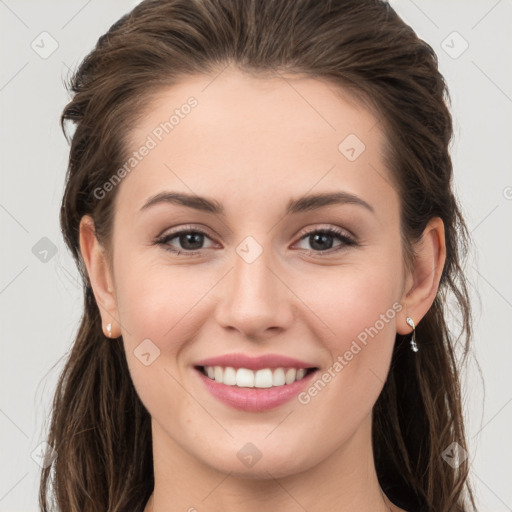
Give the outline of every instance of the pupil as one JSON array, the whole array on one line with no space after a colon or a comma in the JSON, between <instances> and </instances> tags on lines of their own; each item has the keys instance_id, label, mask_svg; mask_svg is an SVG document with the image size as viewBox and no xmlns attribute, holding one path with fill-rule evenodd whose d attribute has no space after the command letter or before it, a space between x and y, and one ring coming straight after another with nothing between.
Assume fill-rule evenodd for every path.
<instances>
[{"instance_id":1,"label":"pupil","mask_svg":"<svg viewBox=\"0 0 512 512\"><path fill-rule=\"evenodd\" d=\"M180 236L180 243L183 248L192 250L201 248L202 239L203 235L199 233L189 233ZM194 246L194 238L196 238L195 242L198 246Z\"/></svg>"},{"instance_id":2,"label":"pupil","mask_svg":"<svg viewBox=\"0 0 512 512\"><path fill-rule=\"evenodd\" d=\"M332 246L332 236L324 233L320 234L316 233L318 234L311 235L313 240L310 246L314 247L316 243L320 240L320 246L316 249L323 250L330 249ZM326 238L331 240L330 241L330 245L328 242L327 247L321 243L323 242L325 243Z\"/></svg>"}]
</instances>

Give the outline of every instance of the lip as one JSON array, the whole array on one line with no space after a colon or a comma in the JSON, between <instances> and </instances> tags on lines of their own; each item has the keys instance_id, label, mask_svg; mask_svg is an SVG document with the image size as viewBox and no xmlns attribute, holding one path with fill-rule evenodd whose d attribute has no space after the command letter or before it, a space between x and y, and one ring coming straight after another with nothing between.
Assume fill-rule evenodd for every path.
<instances>
[{"instance_id":1,"label":"lip","mask_svg":"<svg viewBox=\"0 0 512 512\"><path fill-rule=\"evenodd\" d=\"M276 408L288 402L310 385L313 378L318 372L318 370L313 371L300 380L292 383L270 388L245 388L226 385L215 381L202 373L200 369L194 368L194 371L201 380L208 391L216 398L223 403L236 409L247 412L261 412Z\"/></svg>"},{"instance_id":2,"label":"lip","mask_svg":"<svg viewBox=\"0 0 512 512\"><path fill-rule=\"evenodd\" d=\"M267 368L273 369L280 368L303 368L307 369L312 368L317 368L318 365L306 362L293 358L277 354L267 354L256 357L251 357L241 353L233 353L205 359L194 364L194 366L217 366L249 369L254 371Z\"/></svg>"}]
</instances>

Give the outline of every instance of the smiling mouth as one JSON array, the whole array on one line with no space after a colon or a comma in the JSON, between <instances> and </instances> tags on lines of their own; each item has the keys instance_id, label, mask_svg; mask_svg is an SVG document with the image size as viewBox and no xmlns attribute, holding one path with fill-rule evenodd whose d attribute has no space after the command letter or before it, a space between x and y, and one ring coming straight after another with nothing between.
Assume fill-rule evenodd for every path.
<instances>
[{"instance_id":1,"label":"smiling mouth","mask_svg":"<svg viewBox=\"0 0 512 512\"><path fill-rule=\"evenodd\" d=\"M306 368L286 368L282 367L276 368L263 368L255 371L245 368L238 368L218 366L196 366L194 368L210 379L224 385L242 388L259 388L264 389L285 386L301 380L310 374L318 370L318 367Z\"/></svg>"}]
</instances>

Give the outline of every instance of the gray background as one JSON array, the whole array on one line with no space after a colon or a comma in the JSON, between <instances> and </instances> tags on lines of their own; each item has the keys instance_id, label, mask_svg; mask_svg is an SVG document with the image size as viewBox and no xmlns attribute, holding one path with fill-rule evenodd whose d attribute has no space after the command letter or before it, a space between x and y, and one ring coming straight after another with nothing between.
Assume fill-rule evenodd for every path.
<instances>
[{"instance_id":1,"label":"gray background","mask_svg":"<svg viewBox=\"0 0 512 512\"><path fill-rule=\"evenodd\" d=\"M1 172L0 199L1 255L0 300L1 308L0 511L36 511L39 474L38 456L55 384L78 324L83 303L76 269L59 233L58 216L66 167L68 146L59 128L59 115L69 97L62 83L109 26L138 2L132 1L79 0L57 1L0 0L1 48L0 93L1 123ZM511 337L512 325L512 172L512 0L398 0L390 2L397 11L435 50L452 95L455 135L452 151L455 171L455 187L475 243L467 268L475 312L474 353L482 372L473 360L464 376L464 402L473 482L481 512L512 511L512 444L511 433L512 405Z\"/></svg>"}]
</instances>

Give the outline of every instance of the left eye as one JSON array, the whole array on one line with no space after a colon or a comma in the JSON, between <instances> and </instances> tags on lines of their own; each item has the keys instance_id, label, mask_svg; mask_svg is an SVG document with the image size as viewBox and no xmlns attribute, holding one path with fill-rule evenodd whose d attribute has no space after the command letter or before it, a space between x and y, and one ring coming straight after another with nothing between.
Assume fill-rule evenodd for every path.
<instances>
[{"instance_id":1,"label":"left eye","mask_svg":"<svg viewBox=\"0 0 512 512\"><path fill-rule=\"evenodd\" d=\"M329 251L329 254L341 250L346 246L350 246L357 245L356 241L342 231L335 228L327 228L323 229L319 229L310 231L303 236L300 240L309 240L310 245L318 247L318 251L307 250L308 253L316 253L321 254ZM342 242L331 251L332 245L331 238L336 238ZM329 247L325 247L326 244Z\"/></svg>"},{"instance_id":2,"label":"left eye","mask_svg":"<svg viewBox=\"0 0 512 512\"><path fill-rule=\"evenodd\" d=\"M305 249L310 254L320 255L323 253L332 253L341 250L347 246L357 245L356 241L344 232L335 228L326 228L308 231L300 239L300 241L309 240L310 246L317 246L315 250ZM205 238L210 239L206 232L196 229L177 231L166 235L156 241L157 244L174 253L191 255L198 254L200 249L203 249L202 245ZM174 248L170 242L178 238L181 249ZM332 238L337 238L341 243L332 250Z\"/></svg>"}]
</instances>

